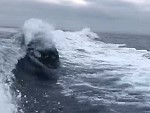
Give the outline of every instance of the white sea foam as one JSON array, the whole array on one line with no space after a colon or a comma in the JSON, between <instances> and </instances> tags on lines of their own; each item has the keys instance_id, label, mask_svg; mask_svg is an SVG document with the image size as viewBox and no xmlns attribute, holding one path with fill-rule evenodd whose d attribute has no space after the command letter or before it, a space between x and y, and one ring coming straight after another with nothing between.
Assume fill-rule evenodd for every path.
<instances>
[{"instance_id":1,"label":"white sea foam","mask_svg":"<svg viewBox=\"0 0 150 113\"><path fill-rule=\"evenodd\" d=\"M14 37L13 38L5 39L0 39L0 63L0 93L1 97L0 102L0 111L3 113L16 113L17 111L17 101L19 100L15 100L13 99L19 99L19 95L18 94L17 98L14 98L13 93L10 88L10 87L12 83L12 78L14 78L12 71L15 67L15 66L20 58L24 56L24 53L18 44L19 43L16 43Z\"/></svg>"},{"instance_id":2,"label":"white sea foam","mask_svg":"<svg viewBox=\"0 0 150 113\"><path fill-rule=\"evenodd\" d=\"M29 20L24 23L23 30L24 35L25 39L25 44L27 45L32 41L39 40L40 42L41 43L42 43L39 48L44 48L42 49L49 48L53 48L54 44L53 44L51 32L53 29L53 27L45 22L41 21L43 20L35 19L31 19Z\"/></svg>"},{"instance_id":3,"label":"white sea foam","mask_svg":"<svg viewBox=\"0 0 150 113\"><path fill-rule=\"evenodd\" d=\"M103 90L117 90L121 89L116 87L126 87L121 92L115 93L111 92L110 97L109 99L104 96L103 100L107 103L110 98L112 99L121 98L121 93L123 94L127 94L133 92L138 92L147 93L143 95L148 95L150 94L145 92L150 92L149 85L150 87L150 77L148 76L150 73L150 60L143 56L150 53L146 50L136 50L135 48L131 48L123 47L121 47L126 45L124 44L107 44L100 41L93 40L97 38L98 38L96 34L92 32L88 29L84 29L84 30L77 32L64 32L60 30L56 31L53 32L54 39L56 43L56 45L59 50L60 56L63 59L62 64L65 68L69 65L68 64L73 64L68 66L75 69L73 70L86 69L88 70L93 69L98 69L95 72L94 76L91 74L87 73L82 70L78 73L76 74L72 73L72 75L68 74L68 76L62 77L59 82L64 88L63 92L67 95L73 94L78 96L76 97L81 99L80 96L85 96L87 95L82 93L86 91L85 90L81 90L83 86L87 81L84 79L86 78L98 80L100 81L92 82L88 81L88 84L90 84L98 90L102 88ZM116 81L115 82L114 84L106 86L103 84L107 84L112 80ZM107 81L102 84L99 83L102 81ZM150 102L150 99L146 99L146 102ZM98 70L103 70L105 71L98 72ZM91 91L95 88L90 88ZM147 97L145 96L145 98L149 98ZM76 85L79 84L78 86ZM88 88L87 91L89 90ZM93 97L88 97L91 98Z\"/></svg>"},{"instance_id":4,"label":"white sea foam","mask_svg":"<svg viewBox=\"0 0 150 113\"><path fill-rule=\"evenodd\" d=\"M18 111L18 102L21 98L21 95L19 91L16 93L18 93L15 97L14 95L14 91L11 90L11 86L13 83L12 78L14 78L15 80L12 70L15 69L15 66L18 62L18 60L26 55L26 47L30 42L35 40L39 40L44 46L40 45L36 48L43 48L41 49L47 48L51 48L55 45L52 42L51 30L53 29L52 27L40 20L36 19L31 19L27 21L26 21L21 32L21 30L10 31L10 29L0 29L1 31L5 33L9 32L9 31L13 33L17 33L17 34L11 37L3 38L0 39L0 63L0 93L1 97L0 102L0 112L5 113L15 113L20 112L22 111ZM22 45L21 46L23 39L24 38L26 46Z\"/></svg>"},{"instance_id":5,"label":"white sea foam","mask_svg":"<svg viewBox=\"0 0 150 113\"><path fill-rule=\"evenodd\" d=\"M129 97L129 93L138 92L144 92L144 96L146 97L150 91L149 87L150 85L150 81L149 83L150 77L148 76L150 73L150 61L147 57L148 51L146 50L137 50L134 48L129 48L125 47L125 44L107 44L103 42L96 40L99 38L97 34L92 32L89 28L84 29L81 31L75 32L71 32L67 31L65 32L61 30L55 30L46 23L40 20L32 19L24 24L23 30L25 34L26 44L30 43L31 40L34 40L38 34L43 34L40 36L41 40L48 45L55 43L55 45L59 52L61 62L63 67L67 68L71 68L75 71L80 71L75 73L69 73L65 76L61 77L58 84L61 84L64 88L63 92L67 95L74 94L77 98L86 97L90 94L84 92L94 91L98 93L91 94L89 98L93 98L96 97L95 101L98 101L102 99L106 102L109 103L110 98L112 103L113 102L117 101L116 98L124 98L125 96L137 100L133 97ZM103 97L99 97L102 95L99 95L100 91L104 93ZM87 71L93 71L91 70L97 70L94 72L90 73ZM146 99L146 103L150 101L150 99ZM44 34L45 39L41 38ZM110 86L109 83L113 81L113 82ZM122 91L119 89L123 87ZM80 90L84 87L84 90ZM114 93L111 91L116 91ZM47 41L50 40L50 44L49 41Z\"/></svg>"},{"instance_id":6,"label":"white sea foam","mask_svg":"<svg viewBox=\"0 0 150 113\"><path fill-rule=\"evenodd\" d=\"M145 50L137 50L133 48L121 47L125 44L107 44L103 42L95 40L95 39L99 38L98 35L92 32L87 28L77 32L65 32L61 30L54 30L51 26L44 22L40 20L36 19L32 19L24 23L23 29L23 33L25 37L25 44L28 45L32 40L40 39L46 45L45 47L51 48L54 44L59 52L61 63L62 61L62 68L73 70L71 73L67 72L65 76L60 77L58 84L62 85L64 89L63 92L66 95L73 95L81 101L87 100L95 104L100 101L103 101L107 103L113 103L118 102L119 99L128 99L139 100L128 93L145 93L142 95L146 98L143 103L144 104L150 102L149 96L150 88L149 90L150 85L149 78L150 70L150 61L147 56L149 52ZM11 72L20 57L21 57L25 54L20 53L20 47L14 43L12 39L6 39L0 41L1 45L0 53L1 65L1 72L0 93L4 98L0 100L0 104L3 103L3 105L0 109L7 106L8 109L2 113L11 113L16 110L16 105L11 103L12 97L9 90L10 90L8 85L4 83L5 79L14 76ZM9 94L5 96L5 91Z\"/></svg>"}]
</instances>

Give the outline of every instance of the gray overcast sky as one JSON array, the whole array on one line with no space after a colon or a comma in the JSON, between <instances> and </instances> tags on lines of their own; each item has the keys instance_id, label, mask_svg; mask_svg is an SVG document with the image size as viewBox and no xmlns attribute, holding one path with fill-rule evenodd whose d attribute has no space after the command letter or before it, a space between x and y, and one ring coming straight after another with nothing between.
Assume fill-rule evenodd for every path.
<instances>
[{"instance_id":1,"label":"gray overcast sky","mask_svg":"<svg viewBox=\"0 0 150 113\"><path fill-rule=\"evenodd\" d=\"M55 26L55 28L60 29L66 29L77 30L81 29L85 27L89 27L94 31L110 32L125 33L150 34L150 0L0 0L0 26L19 26L23 25L24 21L31 18L39 18L47 21Z\"/></svg>"}]
</instances>

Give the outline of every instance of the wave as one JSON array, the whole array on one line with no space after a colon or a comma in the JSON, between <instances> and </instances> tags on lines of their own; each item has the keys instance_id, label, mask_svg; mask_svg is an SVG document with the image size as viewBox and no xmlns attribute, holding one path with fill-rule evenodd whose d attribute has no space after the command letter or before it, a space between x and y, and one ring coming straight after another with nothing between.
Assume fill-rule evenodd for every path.
<instances>
[{"instance_id":1,"label":"wave","mask_svg":"<svg viewBox=\"0 0 150 113\"><path fill-rule=\"evenodd\" d=\"M0 68L0 91L1 97L0 102L1 108L0 106L0 111L4 113L10 113L17 112L17 104L15 100L14 99L13 93L10 88L13 82L14 75L13 75L12 71L15 67L18 61L18 59L22 58L24 55L24 53L20 47L20 45L15 41L15 37L11 37L13 38L5 39L0 39L0 57L1 61ZM19 99L20 97L20 93L18 92L16 99L18 98ZM8 109L3 109L6 108Z\"/></svg>"},{"instance_id":2,"label":"wave","mask_svg":"<svg viewBox=\"0 0 150 113\"><path fill-rule=\"evenodd\" d=\"M115 103L122 104L122 102L129 101L128 99L138 102L135 104L141 104L141 101L144 101L144 104L147 105L149 101L149 85L150 85L149 81L150 77L148 76L150 72L149 67L150 69L150 60L143 55L150 53L146 50L137 50L134 48L128 48L123 44L115 44L105 43L99 40L94 40L101 37L94 33L88 29L83 29L82 31L74 32L68 32L70 31L65 32L60 30L53 31L54 40L59 51L63 66L66 76L61 77L58 84L62 85L64 89L62 92L66 95L74 95L81 101L85 101L90 100L88 101L94 104L98 104L100 102L115 104ZM145 97L140 100L138 96L132 95L133 94L143 94ZM120 102L118 101L122 98L129 98L123 100ZM96 92L93 95L92 92ZM101 93L105 93L102 96Z\"/></svg>"},{"instance_id":3,"label":"wave","mask_svg":"<svg viewBox=\"0 0 150 113\"><path fill-rule=\"evenodd\" d=\"M0 99L0 105L1 103L0 111L4 113L16 113L19 109L19 112L23 112L19 107L18 103L21 99L21 92L18 91L14 92L11 88L13 87L12 83L13 84L15 77L12 72L15 68L15 66L21 58L22 59L23 59L27 57L30 57L31 61L37 62L36 63L36 65L40 65L43 68L47 67L54 68L56 67L52 67L54 63L55 65L55 60L58 64L59 56L57 50L52 40L52 36L51 33L52 27L49 25L40 20L36 19L30 19L24 23L24 26L19 30L15 30L15 32L10 32L15 34L14 35L7 38L6 37L1 39L0 40L0 57L1 61L0 68L0 78L1 76L0 83L0 93L2 97L2 99ZM5 32L7 31L5 28ZM3 109L6 108L7 106L7 109ZM4 32L3 29L2 32Z\"/></svg>"},{"instance_id":4,"label":"wave","mask_svg":"<svg viewBox=\"0 0 150 113\"><path fill-rule=\"evenodd\" d=\"M59 53L62 65L62 69L64 68L63 74L66 73L66 75L61 77L60 78L58 83L64 88L63 93L66 95L76 95L76 98L79 98L79 100L88 100L93 103L97 103L97 101L101 100L108 103L110 99L114 103L120 103L114 99L117 98L124 98L124 94L129 95L129 98L137 99L128 94L136 92L137 93L146 93L149 85L149 77L147 76L150 72L149 70L150 66L150 60L142 56L149 53L147 50L137 50L134 48L128 48L123 44L113 44L105 43L99 40L94 39L101 39L97 34L93 32L88 28L86 28L80 31L74 32L59 30L55 30L46 23L43 23L43 21L33 19L25 24L24 31L27 37L27 43L31 41L28 41L34 37L32 36L37 36L36 34L40 32L40 34L45 34L47 40L43 40L46 45L49 39L48 45L54 45L57 49ZM90 91L98 92L96 94L92 94L92 97L90 93L84 94L85 90L80 90L84 87ZM98 95L102 91L105 90L107 94L99 98ZM28 31L28 26L33 26ZM113 90L119 90L116 92L112 93ZM123 87L124 91L119 89ZM148 98L145 102L147 103L149 100ZM97 82L92 82L91 79L95 81ZM109 93L109 98L106 97ZM40 36L43 37L43 35ZM95 72L92 71L95 70ZM52 47L54 46L49 46Z\"/></svg>"},{"instance_id":5,"label":"wave","mask_svg":"<svg viewBox=\"0 0 150 113\"><path fill-rule=\"evenodd\" d=\"M52 39L51 31L54 29L53 27L45 22L41 21L43 20L35 19L31 19L25 22L22 31L23 29L23 33L25 38L25 44L28 45L31 41L39 39L40 41L44 41L44 46L47 48L52 48L50 47L54 46ZM43 46L42 48L44 48Z\"/></svg>"},{"instance_id":6,"label":"wave","mask_svg":"<svg viewBox=\"0 0 150 113\"><path fill-rule=\"evenodd\" d=\"M141 100L145 106L150 101L148 97L150 96L149 94L150 78L148 75L150 74L150 60L144 56L149 53L147 50L137 50L134 48L129 48L125 47L125 44L113 44L105 43L101 41L94 39L100 39L97 34L93 32L88 28L86 28L80 31L74 32L59 30L55 30L52 26L47 23L37 19L30 19L24 23L24 25L22 29L17 32L14 36L7 39L0 39L1 46L0 51L1 66L0 71L1 71L0 94L5 98L0 101L0 105L2 102L5 107L9 108L7 112L5 111L2 113L12 113L12 111L16 111L18 106L17 101L20 97L18 92L18 99L14 100L13 99L10 88L12 83L13 83L12 78L14 78L12 71L19 60L27 55L30 56L30 59L38 64L48 67L50 62L54 61L58 62L60 56L61 66L62 75L66 76L60 76L58 82L63 88L62 93L68 96L73 95L81 102L87 101L96 106L100 102L114 104L122 104L122 102L128 103L129 99L141 104ZM49 61L45 59L40 61L39 57L42 55L41 51L48 50L56 51L50 55L53 60ZM144 99L137 96L138 95L143 95L144 93ZM8 96L5 96L4 92L7 92ZM0 107L0 111L4 108ZM6 83L8 80L10 84ZM46 54L44 57L48 56ZM137 94L136 96L133 94Z\"/></svg>"}]
</instances>

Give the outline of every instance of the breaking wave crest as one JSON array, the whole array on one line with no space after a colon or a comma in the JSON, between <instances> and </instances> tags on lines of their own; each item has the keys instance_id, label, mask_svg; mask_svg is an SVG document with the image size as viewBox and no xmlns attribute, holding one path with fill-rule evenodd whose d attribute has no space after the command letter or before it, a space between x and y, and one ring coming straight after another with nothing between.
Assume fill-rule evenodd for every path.
<instances>
[{"instance_id":1,"label":"breaking wave crest","mask_svg":"<svg viewBox=\"0 0 150 113\"><path fill-rule=\"evenodd\" d=\"M24 52L23 51L20 47L19 43L16 42L15 37L11 37L13 38L4 39L0 39L0 57L1 61L0 66L0 93L1 97L0 102L0 111L3 113L10 113L17 112L17 104L12 95L13 93L10 88L12 84L13 81L11 80L15 77L14 76L12 72L12 71L15 67L18 61L18 59L22 58L24 56ZM20 94L19 91L16 99L20 97ZM3 109L6 108L8 109Z\"/></svg>"},{"instance_id":2,"label":"breaking wave crest","mask_svg":"<svg viewBox=\"0 0 150 113\"><path fill-rule=\"evenodd\" d=\"M21 94L19 91L15 92L11 89L13 83L13 79L15 79L15 78L12 72L19 60L24 57L27 53L28 44L33 41L36 40L38 41L35 49L51 49L55 46L52 40L51 30L53 29L51 26L40 20L36 19L31 19L27 21L24 24L23 28L14 32L10 32L13 33L14 33L14 35L6 38L1 38L0 41L0 57L1 61L0 66L0 93L1 97L0 102L0 111L3 113L10 113L23 112L20 108L19 110L21 111L18 111L19 106L18 104L21 98ZM7 31L6 28L5 31ZM8 109L3 109L6 108Z\"/></svg>"},{"instance_id":3,"label":"breaking wave crest","mask_svg":"<svg viewBox=\"0 0 150 113\"><path fill-rule=\"evenodd\" d=\"M142 105L147 105L150 101L149 96L150 88L149 90L150 82L150 76L149 78L150 70L150 59L146 58L149 53L147 50L137 50L134 48L128 48L123 45L125 44L111 44L102 42L95 39L100 39L97 34L92 32L89 28L86 28L81 31L76 32L72 32L60 30L56 30L48 24L40 20L36 19L33 19L26 21L23 27L19 32L19 33L7 39L0 39L0 54L1 64L0 72L1 70L0 90L0 94L5 97L0 101L0 105L2 102L4 106L9 106L8 112L4 111L3 113L12 113L12 108L14 112L17 108L17 104L11 102L14 102L10 92L10 87L12 83L12 78L14 78L12 71L20 58L24 57L26 54L27 47L30 42L36 40L42 42L42 45L36 45L35 49L36 48L40 49L57 47L60 56L62 72L62 76L60 77L58 82L63 88L62 93L68 96L74 95L77 99L81 102L87 101L94 105L101 103L111 103L115 104L130 103L130 99L135 102L131 104ZM4 108L0 107L0 111ZM7 92L7 96L6 97L5 92ZM142 94L145 97L141 97ZM7 104L9 100L9 105Z\"/></svg>"},{"instance_id":4,"label":"breaking wave crest","mask_svg":"<svg viewBox=\"0 0 150 113\"><path fill-rule=\"evenodd\" d=\"M70 31L65 32L60 30L54 31L53 32L55 42L57 42L56 45L59 50L60 55L62 64L64 70L63 70L66 75L59 80L59 84L61 84L64 89L62 92L66 95L75 95L79 101L88 101L95 105L101 103L120 104L124 103L131 104L130 101L136 102L133 105L145 106L150 102L149 95L150 89L149 91L150 81L149 83L150 77L148 76L150 73L150 60L146 57L144 57L149 55L149 51L145 50L137 50L134 48L128 48L123 44L115 44L105 43L101 41L97 34L90 31L90 29L83 29L82 31L76 32L68 32ZM142 94L144 98L140 98ZM100 40L95 40L98 38ZM142 105L141 100L143 103Z\"/></svg>"}]
</instances>

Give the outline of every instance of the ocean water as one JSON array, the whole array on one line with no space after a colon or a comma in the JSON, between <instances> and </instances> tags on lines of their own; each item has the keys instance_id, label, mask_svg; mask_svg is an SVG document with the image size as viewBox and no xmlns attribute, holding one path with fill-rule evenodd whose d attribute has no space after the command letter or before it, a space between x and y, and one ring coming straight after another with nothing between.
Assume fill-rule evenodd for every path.
<instances>
[{"instance_id":1,"label":"ocean water","mask_svg":"<svg viewBox=\"0 0 150 113\"><path fill-rule=\"evenodd\" d=\"M150 113L150 56L149 47L150 36L138 35L117 34L103 33L94 33L88 27L80 31L73 32L60 30L56 30L47 23L37 19L32 19L25 22L23 28L14 29L10 28L0 29L0 48L1 66L0 68L1 72L0 93L2 97L0 101L0 110L4 113L70 113ZM41 80L37 78L35 71L38 69L32 65L30 61L23 59L26 54L26 44L37 38L37 34L44 37L40 39L45 41L45 48L51 48L55 46L59 53L61 63L60 68L56 70L52 70L51 76L57 76L57 79L51 80ZM24 41L25 45L22 47L22 33L25 37ZM9 108L4 110L4 107Z\"/></svg>"}]
</instances>

